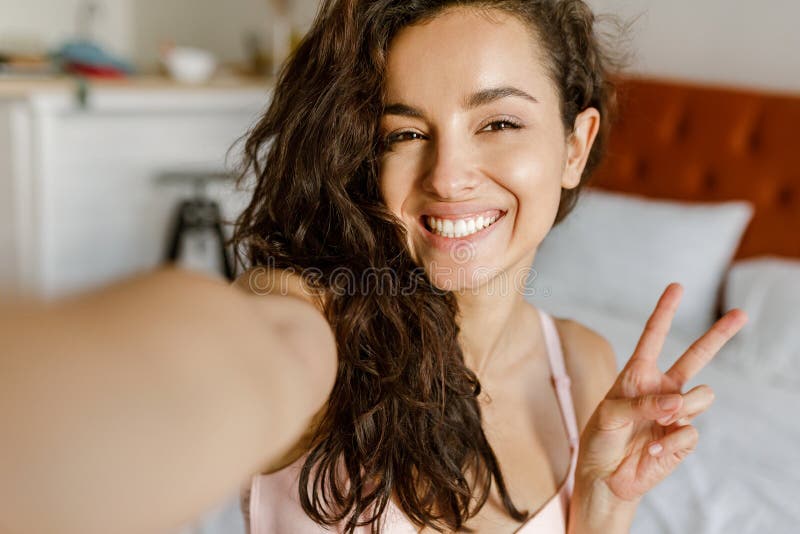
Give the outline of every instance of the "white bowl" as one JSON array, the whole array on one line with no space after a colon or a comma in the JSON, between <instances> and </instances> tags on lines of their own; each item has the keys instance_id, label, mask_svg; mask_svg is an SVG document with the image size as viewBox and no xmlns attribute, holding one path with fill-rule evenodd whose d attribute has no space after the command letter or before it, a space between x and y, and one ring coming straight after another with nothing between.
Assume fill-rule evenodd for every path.
<instances>
[{"instance_id":1,"label":"white bowl","mask_svg":"<svg viewBox=\"0 0 800 534\"><path fill-rule=\"evenodd\" d=\"M166 52L162 60L170 76L177 81L184 83L198 84L208 81L213 75L217 66L217 61L213 54L207 51L201 49L188 47L174 47Z\"/></svg>"}]
</instances>

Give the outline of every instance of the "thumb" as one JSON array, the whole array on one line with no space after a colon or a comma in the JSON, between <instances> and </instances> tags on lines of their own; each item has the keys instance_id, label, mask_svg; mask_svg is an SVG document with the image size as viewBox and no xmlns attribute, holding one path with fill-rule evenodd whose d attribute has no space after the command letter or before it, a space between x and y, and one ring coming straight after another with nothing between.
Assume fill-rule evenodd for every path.
<instances>
[{"instance_id":1,"label":"thumb","mask_svg":"<svg viewBox=\"0 0 800 534\"><path fill-rule=\"evenodd\" d=\"M670 394L666 395L652 394L632 398L604 399L599 407L597 424L600 430L614 430L642 420L655 420L676 411L682 406L683 398L681 394Z\"/></svg>"}]
</instances>

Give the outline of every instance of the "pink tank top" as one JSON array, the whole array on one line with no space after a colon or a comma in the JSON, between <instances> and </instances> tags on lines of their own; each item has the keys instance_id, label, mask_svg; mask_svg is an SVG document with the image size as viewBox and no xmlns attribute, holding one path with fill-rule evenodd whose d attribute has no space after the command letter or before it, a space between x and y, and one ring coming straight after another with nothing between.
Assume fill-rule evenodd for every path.
<instances>
[{"instance_id":1,"label":"pink tank top","mask_svg":"<svg viewBox=\"0 0 800 534\"><path fill-rule=\"evenodd\" d=\"M565 534L569 505L573 490L574 478L578 452L579 435L570 390L570 379L566 372L561 345L555 324L551 316L544 311L539 310L550 366L552 380L561 410L562 419L568 435L571 452L570 466L566 477L554 495L524 522L515 532L531 534ZM267 475L257 474L252 478L249 497L247 501L249 534L321 534L332 532L311 520L304 512L299 502L297 487L300 473L305 457L301 457L289 466ZM384 531L388 534L414 534L418 532L417 528L390 499L384 513ZM370 526L357 527L356 532L366 534L370 532Z\"/></svg>"}]
</instances>

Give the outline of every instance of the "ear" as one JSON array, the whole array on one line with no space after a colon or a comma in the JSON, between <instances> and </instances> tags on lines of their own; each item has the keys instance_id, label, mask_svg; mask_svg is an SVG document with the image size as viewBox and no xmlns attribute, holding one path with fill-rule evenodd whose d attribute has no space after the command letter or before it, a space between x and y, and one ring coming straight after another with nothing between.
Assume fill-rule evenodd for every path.
<instances>
[{"instance_id":1,"label":"ear","mask_svg":"<svg viewBox=\"0 0 800 534\"><path fill-rule=\"evenodd\" d=\"M600 115L597 109L590 107L583 111L576 117L573 131L567 139L566 145L567 151L565 165L562 177L562 188L571 189L578 185L593 144L599 130L600 120Z\"/></svg>"}]
</instances>

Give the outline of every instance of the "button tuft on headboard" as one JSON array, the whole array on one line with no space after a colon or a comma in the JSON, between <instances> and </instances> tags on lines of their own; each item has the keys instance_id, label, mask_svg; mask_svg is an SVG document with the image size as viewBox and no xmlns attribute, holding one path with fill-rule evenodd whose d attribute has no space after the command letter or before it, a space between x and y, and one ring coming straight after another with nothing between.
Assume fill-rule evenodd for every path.
<instances>
[{"instance_id":1,"label":"button tuft on headboard","mask_svg":"<svg viewBox=\"0 0 800 534\"><path fill-rule=\"evenodd\" d=\"M685 112L683 112L673 128L672 139L673 143L683 143L688 139L690 127L690 116Z\"/></svg>"},{"instance_id":2,"label":"button tuft on headboard","mask_svg":"<svg viewBox=\"0 0 800 534\"><path fill-rule=\"evenodd\" d=\"M752 154L756 154L761 150L763 142L762 132L762 128L760 126L761 122L760 118L753 126L748 133L746 140L746 147L748 151Z\"/></svg>"},{"instance_id":3,"label":"button tuft on headboard","mask_svg":"<svg viewBox=\"0 0 800 534\"><path fill-rule=\"evenodd\" d=\"M796 195L796 190L789 185L783 185L777 190L776 201L777 205L783 208L788 208L797 202Z\"/></svg>"},{"instance_id":4,"label":"button tuft on headboard","mask_svg":"<svg viewBox=\"0 0 800 534\"><path fill-rule=\"evenodd\" d=\"M650 166L648 162L643 159L639 159L634 166L635 170L634 175L635 179L639 182L645 182L649 179L650 171Z\"/></svg>"},{"instance_id":5,"label":"button tuft on headboard","mask_svg":"<svg viewBox=\"0 0 800 534\"><path fill-rule=\"evenodd\" d=\"M719 184L718 177L715 171L710 169L703 174L702 179L702 184L706 191L711 192L716 190Z\"/></svg>"}]
</instances>

